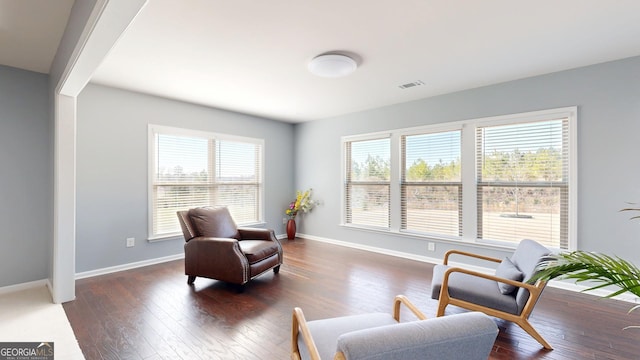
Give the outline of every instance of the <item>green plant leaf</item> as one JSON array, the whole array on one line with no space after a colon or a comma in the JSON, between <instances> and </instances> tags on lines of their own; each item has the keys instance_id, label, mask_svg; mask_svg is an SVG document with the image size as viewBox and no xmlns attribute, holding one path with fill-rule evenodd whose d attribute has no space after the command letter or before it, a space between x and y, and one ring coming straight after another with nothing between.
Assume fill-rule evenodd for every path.
<instances>
[{"instance_id":1,"label":"green plant leaf","mask_svg":"<svg viewBox=\"0 0 640 360\"><path fill-rule=\"evenodd\" d=\"M612 297L623 293L628 292L640 297L640 270L634 265L618 257L614 257L603 254L579 251L556 254L544 261L537 268L538 272L534 275L530 281L532 283L539 280L546 281L556 278L563 279L573 279L577 282L582 282L591 281L597 284L583 291L590 291L610 286L616 286L621 289L607 297Z\"/></svg>"}]
</instances>

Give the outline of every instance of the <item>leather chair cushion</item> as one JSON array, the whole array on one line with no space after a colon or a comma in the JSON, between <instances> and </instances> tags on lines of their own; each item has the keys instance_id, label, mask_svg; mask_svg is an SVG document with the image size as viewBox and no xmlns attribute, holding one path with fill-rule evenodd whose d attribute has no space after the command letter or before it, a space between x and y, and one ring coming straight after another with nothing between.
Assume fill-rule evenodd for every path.
<instances>
[{"instance_id":1,"label":"leather chair cushion","mask_svg":"<svg viewBox=\"0 0 640 360\"><path fill-rule=\"evenodd\" d=\"M247 258L250 264L254 264L274 255L278 254L278 247L276 243L272 241L256 240L244 240L239 242L240 248Z\"/></svg>"},{"instance_id":2,"label":"leather chair cushion","mask_svg":"<svg viewBox=\"0 0 640 360\"><path fill-rule=\"evenodd\" d=\"M226 207L200 207L196 208L190 209L188 214L197 232L198 236L224 238L230 238L241 239L235 222Z\"/></svg>"}]
</instances>

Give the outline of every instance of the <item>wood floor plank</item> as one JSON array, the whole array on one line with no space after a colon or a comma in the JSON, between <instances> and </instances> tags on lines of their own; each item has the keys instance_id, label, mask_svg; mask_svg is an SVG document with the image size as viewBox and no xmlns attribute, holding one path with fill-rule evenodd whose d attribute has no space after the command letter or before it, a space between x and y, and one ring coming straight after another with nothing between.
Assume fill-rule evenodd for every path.
<instances>
[{"instance_id":1,"label":"wood floor plank","mask_svg":"<svg viewBox=\"0 0 640 360\"><path fill-rule=\"evenodd\" d=\"M294 306L302 307L308 320L371 312L390 312L393 298L398 294L406 294L428 317L434 317L438 302L430 298L430 283L433 265L405 259L303 239L283 240L285 262L279 274L267 273L248 284L244 293L238 293L233 286L212 279L198 278L193 286L187 285L181 260L76 281L76 300L65 304L64 308L86 359L289 359L291 312ZM500 332L489 359L640 359L640 330L621 330L626 326L640 323L640 312L626 314L633 304L547 287L530 319L531 323L554 347L553 351L545 350L518 326L496 318ZM466 311L450 306L446 315ZM411 313L403 311L401 319L413 320Z\"/></svg>"}]
</instances>

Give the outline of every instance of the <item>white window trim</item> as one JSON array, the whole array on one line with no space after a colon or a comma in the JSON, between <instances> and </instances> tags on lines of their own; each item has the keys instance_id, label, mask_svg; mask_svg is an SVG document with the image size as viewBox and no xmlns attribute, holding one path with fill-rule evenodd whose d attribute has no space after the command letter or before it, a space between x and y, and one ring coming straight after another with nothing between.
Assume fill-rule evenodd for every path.
<instances>
[{"instance_id":1,"label":"white window trim","mask_svg":"<svg viewBox=\"0 0 640 360\"><path fill-rule=\"evenodd\" d=\"M357 229L408 236L419 239L431 239L435 240L501 248L512 247L508 242L500 242L488 240L477 239L477 209L476 205L477 191L477 176L475 156L475 133L477 127L513 124L545 120L556 117L561 118L569 118L569 181L568 250L573 251L577 249L577 229L578 207L577 193L578 185L578 141L577 137L578 117L578 106L567 107L472 119L392 130L391 131L345 136L341 138L341 160L342 166L341 183L341 226ZM400 229L401 224L400 185L401 164L400 157L400 136L447 131L462 130L462 140L461 149L463 200L462 231L462 238L453 238L445 236L434 236ZM389 206L391 213L389 230L345 223L346 212L344 181L346 177L346 165L345 160L346 142L381 138L385 136L391 137L391 178L390 201Z\"/></svg>"},{"instance_id":2,"label":"white window trim","mask_svg":"<svg viewBox=\"0 0 640 360\"><path fill-rule=\"evenodd\" d=\"M260 190L258 221L254 223L246 224L242 224L243 227L258 227L266 224L264 210L265 193L264 188L265 141L262 139L219 133L190 129L166 126L162 125L148 124L148 151L147 155L148 163L147 188L147 211L148 223L147 242L154 242L171 240L177 237L181 237L184 235L179 231L173 233L158 235L153 235L153 179L155 175L155 134L164 134L199 137L211 139L243 142L256 144L262 146L261 157L261 167L260 176L261 192Z\"/></svg>"},{"instance_id":3,"label":"white window trim","mask_svg":"<svg viewBox=\"0 0 640 360\"><path fill-rule=\"evenodd\" d=\"M393 225L393 215L396 209L393 208L393 203L389 204L391 216L389 228L363 225L348 223L345 220L347 216L346 210L347 206L345 202L346 194L345 180L347 175L347 165L345 160L346 156L346 142L362 141L382 139L390 139L391 145L390 157L398 156L396 155L393 149L397 147L394 145L393 134L389 132L378 132L374 133L362 134L341 137L341 182L340 186L341 192L341 213L340 226L385 232L394 231ZM394 180L397 182L399 178L399 169L395 169L392 164L390 171L390 200L394 195L394 191L400 191L393 188Z\"/></svg>"}]
</instances>

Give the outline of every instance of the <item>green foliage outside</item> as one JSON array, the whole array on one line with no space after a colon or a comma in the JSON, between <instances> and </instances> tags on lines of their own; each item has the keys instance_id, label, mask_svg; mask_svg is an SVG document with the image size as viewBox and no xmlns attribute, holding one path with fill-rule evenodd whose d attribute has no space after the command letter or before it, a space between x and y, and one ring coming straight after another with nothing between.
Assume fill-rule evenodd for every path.
<instances>
[{"instance_id":1,"label":"green foliage outside","mask_svg":"<svg viewBox=\"0 0 640 360\"><path fill-rule=\"evenodd\" d=\"M493 181L520 181L527 182L550 181L562 181L563 177L562 170L562 155L559 149L552 148L542 148L534 152L521 152L517 150L510 152L494 152L489 155L485 155L483 160L482 179L484 182Z\"/></svg>"},{"instance_id":2,"label":"green foliage outside","mask_svg":"<svg viewBox=\"0 0 640 360\"><path fill-rule=\"evenodd\" d=\"M388 181L390 178L390 161L379 156L372 156L370 153L364 163L352 162L351 173L352 179L356 181Z\"/></svg>"},{"instance_id":3,"label":"green foliage outside","mask_svg":"<svg viewBox=\"0 0 640 360\"><path fill-rule=\"evenodd\" d=\"M496 151L484 157L482 164L482 173L483 181L503 181L508 182L519 181L528 182L551 181L562 181L563 177L562 170L562 155L559 149L551 148L542 148L534 152L521 152L517 150L512 152L500 152ZM432 181L453 182L460 181L461 175L461 160L458 158L447 163L442 161L432 164L421 158L419 158L406 168L405 177L407 182L425 182ZM351 165L351 175L353 180L360 181L384 181L390 179L390 161L379 156L369 155L365 161L360 163L354 161Z\"/></svg>"},{"instance_id":4,"label":"green foliage outside","mask_svg":"<svg viewBox=\"0 0 640 360\"><path fill-rule=\"evenodd\" d=\"M438 163L431 165L421 158L418 158L406 171L406 180L410 182L427 181L455 182L461 180L461 162L459 158L446 164L441 159Z\"/></svg>"},{"instance_id":5,"label":"green foliage outside","mask_svg":"<svg viewBox=\"0 0 640 360\"><path fill-rule=\"evenodd\" d=\"M563 180L562 167L562 152L554 148L541 148L534 152L506 151L496 151L484 157L482 163L482 182L559 182ZM482 195L485 210L499 212L534 212L557 213L559 208L560 191L550 188L486 187ZM418 158L404 170L406 183L437 182L446 182L453 183L461 181L461 158L446 162L440 160L432 165L422 158ZM425 201L432 203L436 200L438 204L450 204L442 208L455 209L459 200L457 190L453 188L413 188L407 194L407 205L413 208L423 208ZM364 162L351 162L351 176L353 181L388 181L390 177L390 161L379 156L374 156L370 154ZM374 193L364 198L379 198Z\"/></svg>"}]
</instances>

